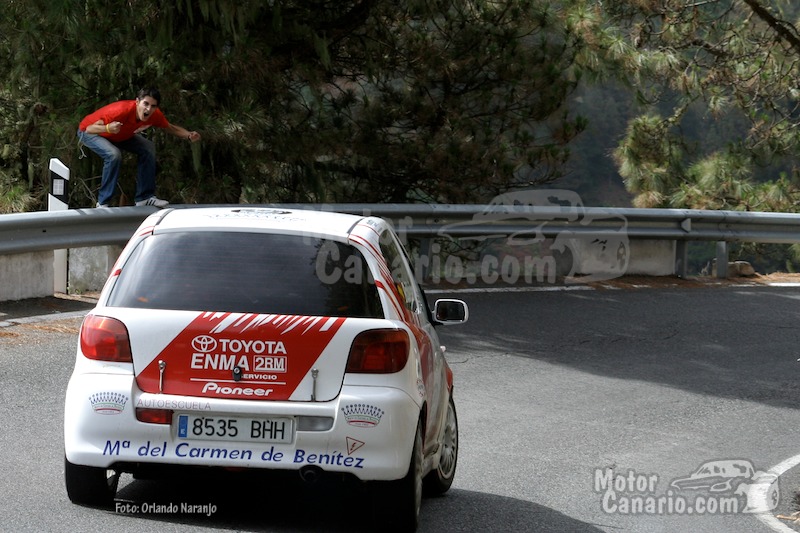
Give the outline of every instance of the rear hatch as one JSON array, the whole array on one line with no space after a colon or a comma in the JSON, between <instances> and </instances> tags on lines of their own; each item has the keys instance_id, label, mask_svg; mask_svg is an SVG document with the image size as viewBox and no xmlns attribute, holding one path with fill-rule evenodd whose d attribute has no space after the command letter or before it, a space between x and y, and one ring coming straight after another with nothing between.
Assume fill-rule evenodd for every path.
<instances>
[{"instance_id":1,"label":"rear hatch","mask_svg":"<svg viewBox=\"0 0 800 533\"><path fill-rule=\"evenodd\" d=\"M372 321L339 317L321 317L227 313L160 312L155 320L152 313L135 310L125 310L118 315L128 327L138 387L145 392L199 397L262 400L326 401L335 398L340 392L352 339Z\"/></svg>"},{"instance_id":2,"label":"rear hatch","mask_svg":"<svg viewBox=\"0 0 800 533\"><path fill-rule=\"evenodd\" d=\"M149 236L138 244L119 271L106 303L109 314L121 320L128 329L138 387L147 392L193 396L263 400L330 400L340 391L351 343L358 332L382 322L384 314L378 292L367 263L358 249L347 243L308 235L212 230L167 231Z\"/></svg>"}]
</instances>

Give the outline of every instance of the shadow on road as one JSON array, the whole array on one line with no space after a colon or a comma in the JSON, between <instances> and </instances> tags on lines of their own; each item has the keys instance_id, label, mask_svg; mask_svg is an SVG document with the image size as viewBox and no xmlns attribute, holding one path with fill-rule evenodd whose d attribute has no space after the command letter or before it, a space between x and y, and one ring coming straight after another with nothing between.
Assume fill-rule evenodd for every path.
<instances>
[{"instance_id":1,"label":"shadow on road","mask_svg":"<svg viewBox=\"0 0 800 533\"><path fill-rule=\"evenodd\" d=\"M333 532L386 530L386 525L380 521L380 502L373 501L368 484L338 479L323 480L312 486L301 482L296 473L254 472L223 473L153 480L136 480L124 475L117 496L115 514L124 513L126 504L129 509L136 507L147 512L130 513L131 526L143 531L149 529L148 522L154 525L170 523L240 531ZM423 499L420 532L460 531L547 531L600 532L598 528L537 504L512 498L464 490L454 489L443 496Z\"/></svg>"},{"instance_id":2,"label":"shadow on road","mask_svg":"<svg viewBox=\"0 0 800 533\"><path fill-rule=\"evenodd\" d=\"M800 287L729 288L657 289L565 292L561 291L506 294L501 299L493 294L467 294L463 296L470 307L471 320L466 327L439 333L455 359L465 354L494 352L539 360L613 378L647 381L706 395L752 401L780 407L798 408L800 395Z\"/></svg>"}]
</instances>

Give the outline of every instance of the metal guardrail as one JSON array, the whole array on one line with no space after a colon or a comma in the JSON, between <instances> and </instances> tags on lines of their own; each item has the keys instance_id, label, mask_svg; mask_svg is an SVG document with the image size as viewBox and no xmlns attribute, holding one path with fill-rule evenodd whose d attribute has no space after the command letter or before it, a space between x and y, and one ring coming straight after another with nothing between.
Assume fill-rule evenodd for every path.
<instances>
[{"instance_id":1,"label":"metal guardrail","mask_svg":"<svg viewBox=\"0 0 800 533\"><path fill-rule=\"evenodd\" d=\"M21 213L0 215L0 254L9 254L119 244L127 242L144 219L157 209L153 207L125 207L112 209L81 209L61 211Z\"/></svg>"},{"instance_id":2,"label":"metal guardrail","mask_svg":"<svg viewBox=\"0 0 800 533\"><path fill-rule=\"evenodd\" d=\"M676 263L678 274L685 274L686 243L690 241L777 243L800 243L800 214L701 210L578 207L513 205L395 204L267 204L263 205L236 205L240 208L264 207L313 209L379 216L391 221L402 235L414 238L496 236L524 233L552 238L565 231L577 236L597 237L624 232L629 239L676 240L678 244ZM0 215L0 254L8 254L125 243L144 219L157 209L150 207L124 207L109 209L85 209ZM199 207L178 205L173 208ZM727 254L726 248L717 248Z\"/></svg>"},{"instance_id":3,"label":"metal guardrail","mask_svg":"<svg viewBox=\"0 0 800 533\"><path fill-rule=\"evenodd\" d=\"M599 236L624 231L632 239L661 239L683 241L710 241L776 243L800 243L800 213L781 213L663 209L575 207L429 204L332 204L323 206L304 204L281 204L282 207L325 209L358 214L372 214L392 220L399 229L414 237L449 235L453 237L513 233L525 228L536 228L543 236L554 237L564 230L588 236Z\"/></svg>"},{"instance_id":4,"label":"metal guardrail","mask_svg":"<svg viewBox=\"0 0 800 533\"><path fill-rule=\"evenodd\" d=\"M236 205L241 208L263 207L325 210L356 214L380 216L393 222L398 230L411 237L428 237L449 235L455 237L510 233L536 228L543 236L552 237L565 230L578 234L597 236L612 232L625 231L629 238L772 243L800 243L800 214L758 212L586 207L581 209L537 206L505 206L437 204L265 204L261 205ZM100 245L125 243L143 220L158 209L152 207L124 207L108 209L77 209L55 212L37 212L0 215L0 254L4 254ZM200 206L177 205L173 208L191 208Z\"/></svg>"}]
</instances>

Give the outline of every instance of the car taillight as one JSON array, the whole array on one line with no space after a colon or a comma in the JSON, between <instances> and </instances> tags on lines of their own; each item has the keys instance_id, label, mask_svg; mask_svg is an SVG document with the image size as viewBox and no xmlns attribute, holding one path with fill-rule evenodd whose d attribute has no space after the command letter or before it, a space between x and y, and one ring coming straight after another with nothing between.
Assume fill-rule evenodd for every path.
<instances>
[{"instance_id":1,"label":"car taillight","mask_svg":"<svg viewBox=\"0 0 800 533\"><path fill-rule=\"evenodd\" d=\"M409 336L404 330L371 330L363 332L356 337L350 350L346 372L351 373L393 373L402 370L407 363L409 350Z\"/></svg>"},{"instance_id":2,"label":"car taillight","mask_svg":"<svg viewBox=\"0 0 800 533\"><path fill-rule=\"evenodd\" d=\"M80 336L80 344L83 355L89 359L114 362L132 362L132 356L128 332L123 323L113 318L92 315L88 315L82 326Z\"/></svg>"},{"instance_id":3,"label":"car taillight","mask_svg":"<svg viewBox=\"0 0 800 533\"><path fill-rule=\"evenodd\" d=\"M147 423L169 425L172 423L173 411L165 409L139 408L135 409L137 420Z\"/></svg>"}]
</instances>

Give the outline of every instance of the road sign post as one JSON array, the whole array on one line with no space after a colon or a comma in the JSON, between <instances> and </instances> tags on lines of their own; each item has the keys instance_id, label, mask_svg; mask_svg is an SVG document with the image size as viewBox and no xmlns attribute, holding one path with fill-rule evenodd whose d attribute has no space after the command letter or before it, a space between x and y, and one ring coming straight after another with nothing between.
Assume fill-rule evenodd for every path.
<instances>
[{"instance_id":1,"label":"road sign post","mask_svg":"<svg viewBox=\"0 0 800 533\"><path fill-rule=\"evenodd\" d=\"M64 165L58 158L52 158L49 165L50 173L50 192L48 196L48 212L68 210L68 184L70 176L69 168ZM54 250L54 292L59 293L67 293L67 276L68 272L67 253L66 249Z\"/></svg>"}]
</instances>

